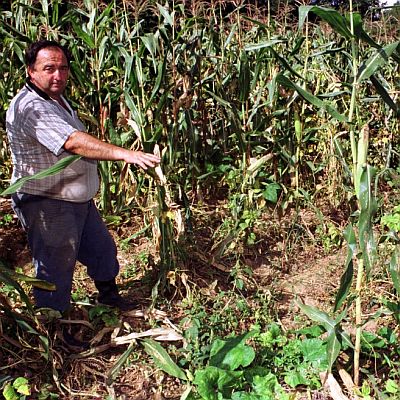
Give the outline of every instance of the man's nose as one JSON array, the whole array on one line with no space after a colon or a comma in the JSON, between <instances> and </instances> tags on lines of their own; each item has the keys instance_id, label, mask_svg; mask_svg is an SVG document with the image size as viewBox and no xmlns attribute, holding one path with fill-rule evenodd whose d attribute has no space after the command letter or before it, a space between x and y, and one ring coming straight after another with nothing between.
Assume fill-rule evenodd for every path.
<instances>
[{"instance_id":1,"label":"man's nose","mask_svg":"<svg viewBox=\"0 0 400 400\"><path fill-rule=\"evenodd\" d=\"M61 79L65 78L65 74L66 75L64 71L60 69L56 69L54 72L54 77L57 79Z\"/></svg>"}]
</instances>

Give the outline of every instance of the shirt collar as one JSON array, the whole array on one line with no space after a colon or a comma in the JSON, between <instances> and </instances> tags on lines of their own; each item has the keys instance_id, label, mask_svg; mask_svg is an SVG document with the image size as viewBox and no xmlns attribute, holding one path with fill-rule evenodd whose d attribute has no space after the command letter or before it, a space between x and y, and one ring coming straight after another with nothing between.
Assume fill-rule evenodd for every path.
<instances>
[{"instance_id":1,"label":"shirt collar","mask_svg":"<svg viewBox=\"0 0 400 400\"><path fill-rule=\"evenodd\" d=\"M26 85L29 90L32 91L32 90L36 92L38 95L46 100L51 100L50 96L43 91L31 82L30 77L28 77L26 81Z\"/></svg>"},{"instance_id":2,"label":"shirt collar","mask_svg":"<svg viewBox=\"0 0 400 400\"><path fill-rule=\"evenodd\" d=\"M27 77L26 81L26 85L28 89L28 90L32 91L32 90L36 92L39 96L46 100L53 100L51 97L42 90L32 83L30 77ZM68 111L71 115L73 113L73 109L63 97L63 99L68 108L67 112Z\"/></svg>"}]
</instances>

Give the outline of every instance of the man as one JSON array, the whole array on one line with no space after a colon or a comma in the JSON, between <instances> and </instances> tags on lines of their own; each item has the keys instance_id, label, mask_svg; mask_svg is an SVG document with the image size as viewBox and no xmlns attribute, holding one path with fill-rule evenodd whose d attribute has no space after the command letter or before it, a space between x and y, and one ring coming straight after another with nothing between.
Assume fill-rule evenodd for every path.
<instances>
[{"instance_id":1,"label":"man","mask_svg":"<svg viewBox=\"0 0 400 400\"><path fill-rule=\"evenodd\" d=\"M98 290L98 302L125 310L133 305L120 296L115 279L119 271L116 246L92 200L99 188L96 160L124 161L145 169L153 167L160 161L157 156L139 151L132 151L98 140L85 132L85 128L63 95L70 71L70 55L66 48L56 42L43 40L31 44L26 52L27 83L13 99L7 112L6 125L12 155L13 169L12 182L27 175L32 175L53 165L59 160L73 154L84 156L60 173L40 180L28 180L12 198L14 209L27 233L37 277L56 284L56 291L34 289L35 305L64 312L69 309L74 268L77 260L85 265Z\"/></svg>"}]
</instances>

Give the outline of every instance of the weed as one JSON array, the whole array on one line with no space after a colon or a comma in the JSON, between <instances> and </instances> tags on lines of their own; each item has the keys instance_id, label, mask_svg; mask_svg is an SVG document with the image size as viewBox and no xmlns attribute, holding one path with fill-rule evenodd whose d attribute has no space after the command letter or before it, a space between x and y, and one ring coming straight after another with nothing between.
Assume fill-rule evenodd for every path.
<instances>
[{"instance_id":1,"label":"weed","mask_svg":"<svg viewBox=\"0 0 400 400\"><path fill-rule=\"evenodd\" d=\"M31 393L29 382L25 377L19 377L11 382L7 382L5 385L2 393L5 399L6 400L25 400Z\"/></svg>"},{"instance_id":2,"label":"weed","mask_svg":"<svg viewBox=\"0 0 400 400\"><path fill-rule=\"evenodd\" d=\"M90 321L96 325L103 322L106 326L117 326L120 322L119 318L115 310L107 306L97 305L89 310L89 317Z\"/></svg>"}]
</instances>

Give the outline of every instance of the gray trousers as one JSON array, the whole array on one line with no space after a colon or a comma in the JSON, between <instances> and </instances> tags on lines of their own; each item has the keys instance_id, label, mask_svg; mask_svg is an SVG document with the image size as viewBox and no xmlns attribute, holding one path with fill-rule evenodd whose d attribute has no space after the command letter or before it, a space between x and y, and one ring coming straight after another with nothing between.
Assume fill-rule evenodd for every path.
<instances>
[{"instance_id":1,"label":"gray trousers","mask_svg":"<svg viewBox=\"0 0 400 400\"><path fill-rule=\"evenodd\" d=\"M86 266L88 274L95 281L106 281L114 279L119 271L119 264L116 257L117 253L116 245L92 200L85 203L75 203L26 194L20 193L12 195L13 208L27 233L28 241L32 256L37 278L56 284L56 291L50 291L34 288L34 294L36 306L50 308L63 312L69 308L70 303L73 273L77 260Z\"/></svg>"}]
</instances>

